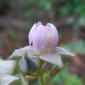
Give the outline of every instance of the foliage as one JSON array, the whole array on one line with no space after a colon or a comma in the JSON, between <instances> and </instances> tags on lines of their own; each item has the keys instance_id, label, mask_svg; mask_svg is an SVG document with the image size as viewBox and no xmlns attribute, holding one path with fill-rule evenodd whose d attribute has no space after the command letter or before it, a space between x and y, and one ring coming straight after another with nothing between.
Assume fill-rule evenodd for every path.
<instances>
[{"instance_id":1,"label":"foliage","mask_svg":"<svg viewBox=\"0 0 85 85\"><path fill-rule=\"evenodd\" d=\"M64 15L64 13L66 14L70 13L68 14L72 13L79 14L81 15L85 13L84 11L85 7L84 3L85 3L83 0L68 0L70 1L65 0L66 3L67 4L61 7L60 8L60 13L61 11Z\"/></svg>"},{"instance_id":2,"label":"foliage","mask_svg":"<svg viewBox=\"0 0 85 85\"><path fill-rule=\"evenodd\" d=\"M61 72L54 77L52 81L52 85L56 84L60 85L64 83L64 85L83 85L82 80L76 75L69 74L68 69L68 67L65 67Z\"/></svg>"},{"instance_id":3,"label":"foliage","mask_svg":"<svg viewBox=\"0 0 85 85\"><path fill-rule=\"evenodd\" d=\"M52 7L52 2L54 1L50 0L39 0L40 5L45 11L49 11Z\"/></svg>"},{"instance_id":4,"label":"foliage","mask_svg":"<svg viewBox=\"0 0 85 85\"><path fill-rule=\"evenodd\" d=\"M72 50L78 53L80 53L85 54L85 42L83 40L79 40L74 43L70 43L66 45L64 45L64 47L70 50Z\"/></svg>"}]
</instances>

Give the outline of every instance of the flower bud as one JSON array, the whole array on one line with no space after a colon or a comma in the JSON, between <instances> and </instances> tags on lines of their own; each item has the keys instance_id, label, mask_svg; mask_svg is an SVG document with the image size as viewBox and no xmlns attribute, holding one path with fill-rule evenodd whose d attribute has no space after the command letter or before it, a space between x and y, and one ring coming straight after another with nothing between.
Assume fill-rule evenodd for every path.
<instances>
[{"instance_id":1,"label":"flower bud","mask_svg":"<svg viewBox=\"0 0 85 85\"><path fill-rule=\"evenodd\" d=\"M19 63L19 65L21 72L22 72L26 74L32 74L36 72L38 71L36 70L38 70L40 66L39 67L40 63L39 65L39 59L35 56L31 56L31 54L29 58L29 56L22 57Z\"/></svg>"},{"instance_id":2,"label":"flower bud","mask_svg":"<svg viewBox=\"0 0 85 85\"><path fill-rule=\"evenodd\" d=\"M28 35L29 40L29 44L38 49L38 50L42 50L45 49L43 50L48 49L46 50L52 49L53 51L53 47L54 49L57 45L58 41L58 33L56 28L53 24L49 23L46 25L42 25L42 23L38 22L37 24L35 23L29 33L29 37Z\"/></svg>"}]
</instances>

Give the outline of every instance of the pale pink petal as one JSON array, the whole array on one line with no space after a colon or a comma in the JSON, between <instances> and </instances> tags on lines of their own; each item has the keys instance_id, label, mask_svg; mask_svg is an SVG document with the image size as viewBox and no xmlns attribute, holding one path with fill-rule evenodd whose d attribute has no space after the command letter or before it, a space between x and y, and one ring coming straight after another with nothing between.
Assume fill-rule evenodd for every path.
<instances>
[{"instance_id":1,"label":"pale pink petal","mask_svg":"<svg viewBox=\"0 0 85 85\"><path fill-rule=\"evenodd\" d=\"M21 57L26 55L26 54L39 55L39 51L35 48L32 46L26 46L15 50L14 51L9 57L9 59L11 59Z\"/></svg>"},{"instance_id":2,"label":"pale pink petal","mask_svg":"<svg viewBox=\"0 0 85 85\"><path fill-rule=\"evenodd\" d=\"M0 60L0 74L13 74L15 70L16 66L16 61L12 60Z\"/></svg>"},{"instance_id":3,"label":"pale pink petal","mask_svg":"<svg viewBox=\"0 0 85 85\"><path fill-rule=\"evenodd\" d=\"M41 49L47 41L47 34L45 29L43 25L39 25L37 29L38 29L35 34L33 41L33 46L39 49Z\"/></svg>"},{"instance_id":4,"label":"pale pink petal","mask_svg":"<svg viewBox=\"0 0 85 85\"><path fill-rule=\"evenodd\" d=\"M52 37L53 42L53 46L57 46L58 40L58 33L57 29L53 24L49 23L48 22L47 27L48 25L52 33L52 35L53 39Z\"/></svg>"},{"instance_id":5,"label":"pale pink petal","mask_svg":"<svg viewBox=\"0 0 85 85\"><path fill-rule=\"evenodd\" d=\"M35 23L32 27L28 35L29 44L31 45L33 38L34 35L37 29L37 24Z\"/></svg>"},{"instance_id":6,"label":"pale pink petal","mask_svg":"<svg viewBox=\"0 0 85 85\"><path fill-rule=\"evenodd\" d=\"M16 80L20 79L19 78L15 76L4 74L0 74L0 85L8 85L15 81Z\"/></svg>"},{"instance_id":7,"label":"pale pink petal","mask_svg":"<svg viewBox=\"0 0 85 85\"><path fill-rule=\"evenodd\" d=\"M59 54L71 56L76 56L74 55L76 54L72 53L64 48L60 47L56 47L56 54Z\"/></svg>"},{"instance_id":8,"label":"pale pink petal","mask_svg":"<svg viewBox=\"0 0 85 85\"><path fill-rule=\"evenodd\" d=\"M28 55L28 50L31 48L28 46L23 47L18 49L15 49L13 53L9 56L9 59L21 57L25 55L27 53Z\"/></svg>"},{"instance_id":9,"label":"pale pink petal","mask_svg":"<svg viewBox=\"0 0 85 85\"><path fill-rule=\"evenodd\" d=\"M54 46L54 49L57 45L58 41L58 33L56 28L53 24L49 23L47 25L43 25L41 24L43 23L39 22L35 25L34 25L29 33L29 40L30 44L33 44L31 45L39 50L43 49L41 50L46 49L50 49L51 47L51 50Z\"/></svg>"},{"instance_id":10,"label":"pale pink petal","mask_svg":"<svg viewBox=\"0 0 85 85\"><path fill-rule=\"evenodd\" d=\"M53 64L54 64L58 66L61 68L63 67L63 63L60 56L58 55L50 55L52 56L48 55L50 56L40 56L40 59L50 63Z\"/></svg>"},{"instance_id":11,"label":"pale pink petal","mask_svg":"<svg viewBox=\"0 0 85 85\"><path fill-rule=\"evenodd\" d=\"M37 22L37 27L40 25L42 25L42 22Z\"/></svg>"}]
</instances>

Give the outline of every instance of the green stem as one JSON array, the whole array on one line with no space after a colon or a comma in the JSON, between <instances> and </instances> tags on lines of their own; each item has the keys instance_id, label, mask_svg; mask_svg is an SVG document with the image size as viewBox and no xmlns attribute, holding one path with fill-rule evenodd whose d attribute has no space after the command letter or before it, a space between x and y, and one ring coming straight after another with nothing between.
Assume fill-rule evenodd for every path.
<instances>
[{"instance_id":1,"label":"green stem","mask_svg":"<svg viewBox=\"0 0 85 85\"><path fill-rule=\"evenodd\" d=\"M42 69L44 62L42 60L40 63L40 69L38 73L40 84L40 85L44 85L44 81L43 77L44 73L43 68Z\"/></svg>"},{"instance_id":2,"label":"green stem","mask_svg":"<svg viewBox=\"0 0 85 85\"><path fill-rule=\"evenodd\" d=\"M44 85L43 75L43 71L41 70L39 74L40 85Z\"/></svg>"},{"instance_id":3,"label":"green stem","mask_svg":"<svg viewBox=\"0 0 85 85\"><path fill-rule=\"evenodd\" d=\"M20 79L21 85L28 85L28 81L24 79L23 75L22 74L21 72L20 75Z\"/></svg>"}]
</instances>

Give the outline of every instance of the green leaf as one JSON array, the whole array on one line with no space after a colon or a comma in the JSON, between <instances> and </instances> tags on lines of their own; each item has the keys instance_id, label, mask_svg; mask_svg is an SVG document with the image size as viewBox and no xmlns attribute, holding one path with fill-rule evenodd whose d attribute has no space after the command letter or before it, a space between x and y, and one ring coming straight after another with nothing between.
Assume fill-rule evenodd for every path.
<instances>
[{"instance_id":1,"label":"green leaf","mask_svg":"<svg viewBox=\"0 0 85 85\"><path fill-rule=\"evenodd\" d=\"M82 16L79 18L79 22L78 22L80 26L84 26L85 28L85 16Z\"/></svg>"},{"instance_id":2,"label":"green leaf","mask_svg":"<svg viewBox=\"0 0 85 85\"><path fill-rule=\"evenodd\" d=\"M71 75L69 73L65 80L65 85L83 85L83 84L80 78L79 79L77 75Z\"/></svg>"},{"instance_id":3,"label":"green leaf","mask_svg":"<svg viewBox=\"0 0 85 85\"><path fill-rule=\"evenodd\" d=\"M51 83L54 84L58 84L71 85L83 85L82 80L76 75L69 74L68 69L68 67L66 67L60 72L58 72L60 73L56 75L53 79Z\"/></svg>"},{"instance_id":4,"label":"green leaf","mask_svg":"<svg viewBox=\"0 0 85 85\"><path fill-rule=\"evenodd\" d=\"M69 50L71 50L75 52L85 54L85 42L83 40L79 40L74 43L70 43L63 46L65 48Z\"/></svg>"},{"instance_id":5,"label":"green leaf","mask_svg":"<svg viewBox=\"0 0 85 85\"><path fill-rule=\"evenodd\" d=\"M43 9L47 11L51 9L52 5L52 0L39 0L40 5Z\"/></svg>"}]
</instances>

